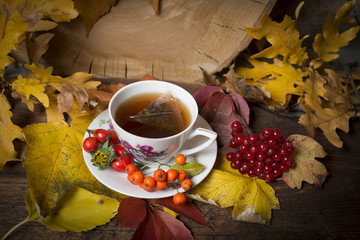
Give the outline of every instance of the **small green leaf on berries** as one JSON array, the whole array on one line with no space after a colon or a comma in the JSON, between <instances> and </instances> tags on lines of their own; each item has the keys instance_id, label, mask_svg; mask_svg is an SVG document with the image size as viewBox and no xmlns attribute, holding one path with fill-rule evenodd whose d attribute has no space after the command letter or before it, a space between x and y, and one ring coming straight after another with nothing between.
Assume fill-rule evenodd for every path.
<instances>
[{"instance_id":1,"label":"small green leaf on berries","mask_svg":"<svg viewBox=\"0 0 360 240\"><path fill-rule=\"evenodd\" d=\"M173 169L178 170L182 169L186 171L188 177L189 176L194 176L200 174L205 168L205 166L197 162L188 162L183 165L180 165L176 164L172 166Z\"/></svg>"}]
</instances>

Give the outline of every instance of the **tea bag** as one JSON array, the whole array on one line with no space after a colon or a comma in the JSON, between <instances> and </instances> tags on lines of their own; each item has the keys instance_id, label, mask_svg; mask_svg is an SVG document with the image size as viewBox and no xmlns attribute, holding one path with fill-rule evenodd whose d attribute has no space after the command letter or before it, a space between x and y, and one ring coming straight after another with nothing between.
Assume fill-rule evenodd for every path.
<instances>
[{"instance_id":1,"label":"tea bag","mask_svg":"<svg viewBox=\"0 0 360 240\"><path fill-rule=\"evenodd\" d=\"M167 132L174 134L181 132L185 128L185 124L183 121L181 113L182 111L181 107L177 100L170 94L164 94L155 100L151 103L145 108L136 114L137 115L130 116L130 118L150 127L157 130Z\"/></svg>"}]
</instances>

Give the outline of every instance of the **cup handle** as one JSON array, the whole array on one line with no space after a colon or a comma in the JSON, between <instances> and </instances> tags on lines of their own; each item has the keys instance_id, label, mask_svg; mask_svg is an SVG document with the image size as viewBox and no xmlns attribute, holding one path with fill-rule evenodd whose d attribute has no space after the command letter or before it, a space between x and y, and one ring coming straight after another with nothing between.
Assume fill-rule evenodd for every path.
<instances>
[{"instance_id":1,"label":"cup handle","mask_svg":"<svg viewBox=\"0 0 360 240\"><path fill-rule=\"evenodd\" d=\"M192 132L188 135L187 140L194 138L196 136L204 136L208 138L209 139L200 145L193 148L181 150L180 153L186 155L190 155L200 151L204 149L214 142L217 136L217 133L208 129L202 128L197 128L196 130Z\"/></svg>"}]
</instances>

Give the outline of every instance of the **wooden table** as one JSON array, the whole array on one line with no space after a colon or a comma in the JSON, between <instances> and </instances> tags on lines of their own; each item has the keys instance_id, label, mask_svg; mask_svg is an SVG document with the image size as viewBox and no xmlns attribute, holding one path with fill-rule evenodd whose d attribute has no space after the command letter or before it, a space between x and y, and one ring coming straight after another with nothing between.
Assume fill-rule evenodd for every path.
<instances>
[{"instance_id":1,"label":"wooden table","mask_svg":"<svg viewBox=\"0 0 360 240\"><path fill-rule=\"evenodd\" d=\"M231 218L232 208L222 209L216 206L195 201L195 202L216 234L212 234L208 229L180 216L181 221L190 229L195 239L347 239L359 239L360 231L360 195L359 191L360 181L360 119L351 121L350 133L338 132L344 141L343 149L337 149L328 142L320 131L316 131L316 140L322 145L328 154L325 158L320 159L330 173L321 189L305 183L301 189L290 189L282 180L272 184L279 199L281 210L273 210L273 215L270 226L236 221ZM10 229L28 216L25 203L25 193L28 188L25 169L21 166L21 162L9 162L0 174L0 236L2 236ZM8 239L130 239L136 228L127 228L116 226L114 220L109 223L87 232L76 233L72 232L58 232L51 230L37 222L29 222L21 226ZM258 133L263 127L279 128L285 136L296 134L308 135L303 126L298 124L297 119L269 112L255 105L251 105L251 128ZM22 127L33 120L44 121L44 110L37 106L34 113L28 112L22 104L16 104L13 110L14 114L13 119L14 123ZM180 84L192 92L202 85L191 84Z\"/></svg>"}]
</instances>

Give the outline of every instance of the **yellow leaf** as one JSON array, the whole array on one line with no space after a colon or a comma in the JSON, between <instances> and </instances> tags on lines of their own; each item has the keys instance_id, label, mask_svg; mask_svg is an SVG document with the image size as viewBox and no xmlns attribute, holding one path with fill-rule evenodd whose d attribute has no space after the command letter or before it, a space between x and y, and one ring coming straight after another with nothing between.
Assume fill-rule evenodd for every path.
<instances>
[{"instance_id":1,"label":"yellow leaf","mask_svg":"<svg viewBox=\"0 0 360 240\"><path fill-rule=\"evenodd\" d=\"M57 106L57 98L58 94L55 94L54 91L48 91L47 93L50 102L49 107L45 108L47 118L47 122L58 122L65 121L64 114L61 112L59 110Z\"/></svg>"},{"instance_id":2,"label":"yellow leaf","mask_svg":"<svg viewBox=\"0 0 360 240\"><path fill-rule=\"evenodd\" d=\"M40 207L41 215L46 217L56 205L59 200L65 193L71 185L74 185L88 190L95 193L100 194L119 200L125 196L108 189L96 180L90 172L84 161L82 153L82 140L86 129L95 116L93 115L88 115L74 119L70 125L64 122L59 122L32 124L27 126L23 129L27 142L27 146L24 157L24 166L27 171L28 184L33 191L36 201Z\"/></svg>"},{"instance_id":3,"label":"yellow leaf","mask_svg":"<svg viewBox=\"0 0 360 240\"><path fill-rule=\"evenodd\" d=\"M321 100L320 95L317 98L315 93L311 95L307 94L302 98L298 99L303 109L307 113L300 117L299 122L306 127L311 137L314 137L314 128L320 128L330 143L339 148L341 148L343 143L336 131L338 128L346 133L349 131L349 118L356 116L352 106L348 85L345 79L340 78L333 70L325 70L328 74L325 80L320 80L323 78L315 74L310 75L315 79L311 79L312 82L320 82L319 86L326 81L327 83L324 87L326 90ZM322 89L319 93L323 93Z\"/></svg>"},{"instance_id":4,"label":"yellow leaf","mask_svg":"<svg viewBox=\"0 0 360 240\"><path fill-rule=\"evenodd\" d=\"M22 8L21 14L25 16L26 15L35 14L39 20L42 19L51 19L56 22L68 22L72 19L76 18L78 16L78 12L74 8L74 4L72 0L64 0L60 1L56 0L25 0L23 5L16 6Z\"/></svg>"},{"instance_id":5,"label":"yellow leaf","mask_svg":"<svg viewBox=\"0 0 360 240\"><path fill-rule=\"evenodd\" d=\"M35 107L34 104L38 103L39 102L35 100L32 98L28 99L27 100L25 96L15 91L14 90L11 94L11 95L14 99L18 99L25 104L30 111L33 112Z\"/></svg>"},{"instance_id":6,"label":"yellow leaf","mask_svg":"<svg viewBox=\"0 0 360 240\"><path fill-rule=\"evenodd\" d=\"M279 202L275 195L275 190L268 184L263 180L256 178L252 178L252 181L247 184L243 186L235 203L232 216L233 216L233 219L239 220L246 220L252 222L263 223L264 220L266 224L270 224L271 217L271 213L272 209L280 209ZM244 219L245 214L243 213L247 213L246 216L248 216ZM258 215L262 216L260 219Z\"/></svg>"},{"instance_id":7,"label":"yellow leaf","mask_svg":"<svg viewBox=\"0 0 360 240\"><path fill-rule=\"evenodd\" d=\"M31 189L28 189L26 196L26 204L30 219L37 221L55 231L69 231L78 232L90 230L97 226L103 225L109 222L117 213L119 202L110 198L92 193L84 189L72 186L69 189L57 204L53 211L45 218L39 217L34 196Z\"/></svg>"},{"instance_id":8,"label":"yellow leaf","mask_svg":"<svg viewBox=\"0 0 360 240\"><path fill-rule=\"evenodd\" d=\"M355 39L356 36L360 29L360 26L353 27L347 30L342 33L339 33L340 27L344 24L356 22L354 18L349 17L349 13L352 9L356 1L347 1L338 11L336 15L334 20L332 14L329 14L324 25L323 33L318 33L315 37L313 45L314 50L318 56L318 58L316 58L310 62L310 66L312 66L315 68L319 68L323 62L329 62L338 58L340 54L337 54L341 48L348 45L351 40Z\"/></svg>"},{"instance_id":9,"label":"yellow leaf","mask_svg":"<svg viewBox=\"0 0 360 240\"><path fill-rule=\"evenodd\" d=\"M8 55L13 49L16 50L20 42L23 40L25 31L27 30L29 26L17 11L13 12L9 17L5 12L3 5L0 5L0 32L1 36L0 43L0 77L3 77L5 69L5 67L9 65L15 61Z\"/></svg>"},{"instance_id":10,"label":"yellow leaf","mask_svg":"<svg viewBox=\"0 0 360 240\"><path fill-rule=\"evenodd\" d=\"M326 156L326 153L321 145L310 137L299 135L292 135L288 137L288 140L291 140L296 150L292 157L295 164L294 168L290 169L282 174L282 179L292 188L296 188L300 189L302 186L302 181L306 181L310 184L314 184L318 187L321 187L328 173L324 165L318 161L315 160L315 158L322 158Z\"/></svg>"},{"instance_id":11,"label":"yellow leaf","mask_svg":"<svg viewBox=\"0 0 360 240\"><path fill-rule=\"evenodd\" d=\"M87 81L95 76L93 74L79 73L75 73L67 78L51 75L52 67L44 69L38 67L34 64L29 65L25 63L25 67L31 71L24 79L20 74L18 77L19 78L12 83L12 88L18 92L26 96L26 99L29 99L30 94L37 98L46 108L49 107L49 98L44 92L44 87L50 86L61 92L57 99L59 111L62 112L66 112L71 110L73 103L73 96L75 96L81 108L83 107L84 103L88 102L89 98L85 88L93 89L101 83L98 81Z\"/></svg>"},{"instance_id":12,"label":"yellow leaf","mask_svg":"<svg viewBox=\"0 0 360 240\"><path fill-rule=\"evenodd\" d=\"M18 78L11 85L13 90L17 91L18 93L23 94L26 98L26 100L29 100L30 96L31 95L37 98L44 106L45 107L49 107L49 100L48 96L44 93L44 89L46 85L46 84L42 83L41 80L34 78L24 78L20 75L18 75Z\"/></svg>"},{"instance_id":13,"label":"yellow leaf","mask_svg":"<svg viewBox=\"0 0 360 240\"><path fill-rule=\"evenodd\" d=\"M109 12L111 7L116 4L116 0L104 0L100 1L94 0L74 0L75 7L79 13L82 20L85 23L86 27L86 35L88 35L91 29L97 20L102 16L108 12Z\"/></svg>"},{"instance_id":14,"label":"yellow leaf","mask_svg":"<svg viewBox=\"0 0 360 240\"><path fill-rule=\"evenodd\" d=\"M0 92L0 134L1 132L0 139L0 171L2 171L7 161L17 160L17 154L14 148L13 144L13 140L16 138L23 140L23 136L21 130L21 128L13 124L11 120L12 114L10 110L10 105L7 100L4 94Z\"/></svg>"},{"instance_id":15,"label":"yellow leaf","mask_svg":"<svg viewBox=\"0 0 360 240\"><path fill-rule=\"evenodd\" d=\"M248 221L255 221L257 218L259 223L269 223L271 218L271 210L279 208L279 202L275 195L275 190L263 180L256 178L251 178L246 175L242 175L230 168L229 162L225 160L225 156L217 159L216 165L207 178L206 178L190 192L195 199L198 198L210 202L214 202L222 208L234 206L233 213L233 219ZM249 211L253 205L254 211ZM261 218L256 217L259 214ZM243 215L247 215L246 219Z\"/></svg>"},{"instance_id":16,"label":"yellow leaf","mask_svg":"<svg viewBox=\"0 0 360 240\"><path fill-rule=\"evenodd\" d=\"M264 13L261 20L262 28L245 28L246 32L251 36L259 40L265 37L272 46L250 57L253 58L259 58L263 57L272 59L280 55L284 57L283 61L288 62L293 64L297 64L301 65L304 61L308 59L308 54L305 52L307 48L301 47L303 42L306 38L299 39L299 33L296 29L296 21L291 19L289 16L285 16L283 21L281 23L277 23L273 21Z\"/></svg>"},{"instance_id":17,"label":"yellow leaf","mask_svg":"<svg viewBox=\"0 0 360 240\"><path fill-rule=\"evenodd\" d=\"M302 78L308 74L308 73L296 68L290 64L279 60L275 58L273 64L258 60L254 59L249 59L249 61L255 68L238 68L236 72L239 78L246 77L247 84L259 85L263 85L266 90L270 92L270 98L278 103L285 108L288 103L288 96L293 95L300 95L303 93L302 82Z\"/></svg>"}]
</instances>

